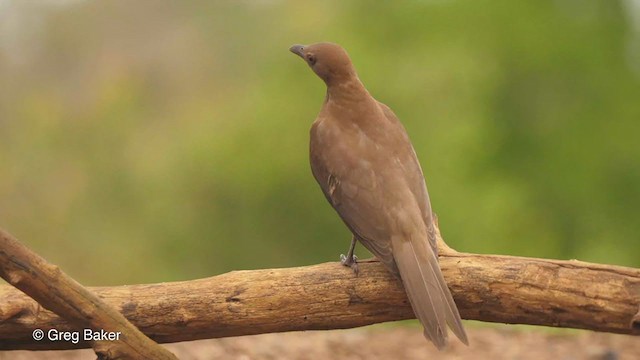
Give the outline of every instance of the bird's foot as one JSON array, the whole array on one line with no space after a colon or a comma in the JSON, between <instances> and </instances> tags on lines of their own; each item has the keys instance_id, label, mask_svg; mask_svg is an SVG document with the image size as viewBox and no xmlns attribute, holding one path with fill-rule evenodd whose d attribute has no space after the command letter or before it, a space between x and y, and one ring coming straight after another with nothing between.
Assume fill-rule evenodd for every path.
<instances>
[{"instance_id":1,"label":"bird's foot","mask_svg":"<svg viewBox=\"0 0 640 360\"><path fill-rule=\"evenodd\" d=\"M340 261L343 266L345 266L349 267L353 270L356 275L358 275L359 270L357 262L357 256L355 255L350 256L350 257L343 254L341 254L340 257Z\"/></svg>"}]
</instances>

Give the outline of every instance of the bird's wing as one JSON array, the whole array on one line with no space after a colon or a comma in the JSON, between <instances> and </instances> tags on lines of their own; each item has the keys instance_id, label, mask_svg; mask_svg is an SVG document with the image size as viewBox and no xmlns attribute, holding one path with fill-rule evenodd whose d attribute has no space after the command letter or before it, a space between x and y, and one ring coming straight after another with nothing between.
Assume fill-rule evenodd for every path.
<instances>
[{"instance_id":1,"label":"bird's wing","mask_svg":"<svg viewBox=\"0 0 640 360\"><path fill-rule=\"evenodd\" d=\"M395 275L399 275L394 259L389 238L388 231L385 227L385 220L378 209L379 205L379 198L375 199L374 193L367 191L363 191L364 182L355 183L349 179L340 179L326 171L322 164L317 164L313 167L314 175L318 174L325 181L318 181L325 196L347 226L360 242L380 260Z\"/></svg>"},{"instance_id":2,"label":"bird's wing","mask_svg":"<svg viewBox=\"0 0 640 360\"><path fill-rule=\"evenodd\" d=\"M401 128L404 136L406 136L406 143L411 147L410 151L411 155L405 157L406 161L404 165L406 168L407 183L415 197L420 207L423 219L427 230L429 242L436 255L438 254L436 233L430 200L423 172L414 149L402 124L392 110L385 104L378 102L388 120Z\"/></svg>"}]
</instances>

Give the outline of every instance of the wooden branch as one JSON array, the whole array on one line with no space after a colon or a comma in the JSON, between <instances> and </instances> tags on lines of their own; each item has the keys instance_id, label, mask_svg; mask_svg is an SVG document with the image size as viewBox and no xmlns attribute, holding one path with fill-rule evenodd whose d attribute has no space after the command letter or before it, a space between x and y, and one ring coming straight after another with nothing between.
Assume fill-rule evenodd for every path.
<instances>
[{"instance_id":1,"label":"wooden branch","mask_svg":"<svg viewBox=\"0 0 640 360\"><path fill-rule=\"evenodd\" d=\"M143 332L158 342L170 342L286 331L349 328L382 322L413 318L413 314L401 285L376 260L360 261L360 274L356 277L351 270L335 262L296 268L236 271L209 278L190 281L143 285L90 288L108 303L119 310ZM440 260L443 271L463 318L492 322L528 324L576 328L627 334L640 334L640 328L631 321L640 306L640 269L593 264L577 261L563 261L516 257L468 254L445 251ZM89 347L88 343L50 342L35 342L30 334L36 328L74 329L52 312L42 310L34 301L12 288L5 286L0 288L0 349L63 349Z\"/></svg>"},{"instance_id":2,"label":"wooden branch","mask_svg":"<svg viewBox=\"0 0 640 360\"><path fill-rule=\"evenodd\" d=\"M46 314L50 317L56 317L50 312L42 310L38 303L66 319L72 324L83 329L78 332L78 340L88 338L89 341L84 341L84 346L92 346L99 359L177 359L174 355L148 338L130 323L126 319L122 314L60 270L57 266L50 264L16 240L11 235L0 229L0 276L14 286L35 299L37 303L17 291L4 286L1 294L11 294L8 298L2 297L3 308L0 312L0 327L11 326L11 320L25 320L22 316L28 313L31 341L35 342L34 337L48 337L48 330L57 327L40 321L39 315ZM0 347L11 343L13 337L0 335ZM18 299L29 308L16 307L13 299ZM34 332L39 327L42 333ZM40 340L43 344L49 341ZM89 329L86 334L84 328ZM74 340L71 335L69 341ZM62 322L58 317L56 321Z\"/></svg>"}]
</instances>

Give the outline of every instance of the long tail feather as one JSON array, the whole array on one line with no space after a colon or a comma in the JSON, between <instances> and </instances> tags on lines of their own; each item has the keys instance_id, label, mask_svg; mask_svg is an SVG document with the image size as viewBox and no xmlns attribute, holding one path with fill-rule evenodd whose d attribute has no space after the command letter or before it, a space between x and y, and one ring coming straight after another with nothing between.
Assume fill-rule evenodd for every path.
<instances>
[{"instance_id":1,"label":"long tail feather","mask_svg":"<svg viewBox=\"0 0 640 360\"><path fill-rule=\"evenodd\" d=\"M442 349L447 344L447 323L454 333L463 343L468 344L468 339L462 325L459 313L439 267L437 258L432 250L425 241L393 238L392 243L394 257L409 299L416 315L424 327L424 334L427 339L431 340L438 349Z\"/></svg>"}]
</instances>

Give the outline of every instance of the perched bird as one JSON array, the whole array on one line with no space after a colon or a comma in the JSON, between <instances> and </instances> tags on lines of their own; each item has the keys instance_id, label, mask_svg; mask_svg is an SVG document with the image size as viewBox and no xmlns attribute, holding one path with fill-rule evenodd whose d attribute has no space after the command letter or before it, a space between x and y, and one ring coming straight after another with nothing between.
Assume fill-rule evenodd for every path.
<instances>
[{"instance_id":1,"label":"perched bird","mask_svg":"<svg viewBox=\"0 0 640 360\"><path fill-rule=\"evenodd\" d=\"M415 152L405 129L390 108L372 97L361 82L346 51L338 45L330 43L319 43L310 45L294 45L289 50L302 58L327 86L326 96L319 114L312 125L310 133L310 159L312 172L327 199L353 234L348 254L341 256L341 263L358 271L354 250L357 240L378 257L390 272L401 278L416 316L424 327L424 335L440 350L447 344L447 324L463 343L469 343L458 311L438 265L435 225L424 177Z\"/></svg>"}]
</instances>

